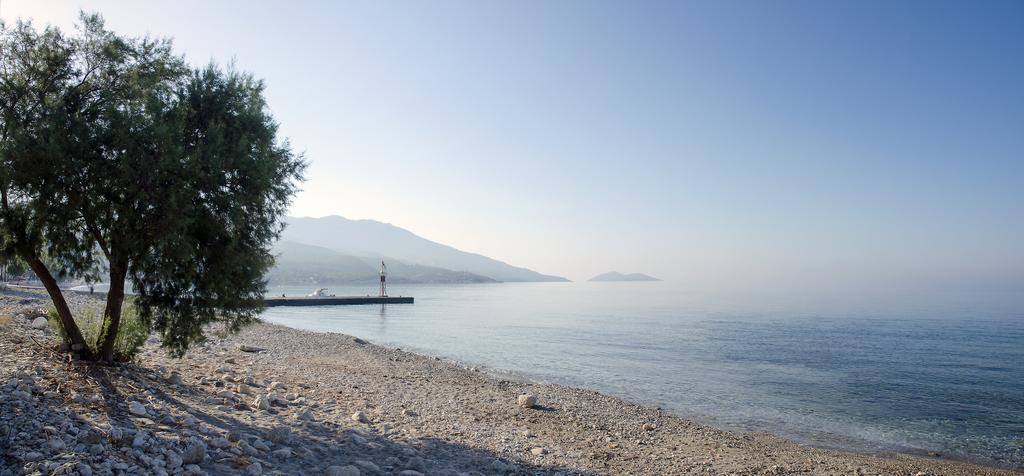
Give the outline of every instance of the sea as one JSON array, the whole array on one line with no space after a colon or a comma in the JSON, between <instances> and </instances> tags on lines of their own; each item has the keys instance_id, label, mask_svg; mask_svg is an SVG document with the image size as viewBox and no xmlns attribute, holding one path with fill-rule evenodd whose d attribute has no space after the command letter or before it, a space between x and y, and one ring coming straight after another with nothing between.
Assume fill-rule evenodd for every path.
<instances>
[{"instance_id":1,"label":"sea","mask_svg":"<svg viewBox=\"0 0 1024 476\"><path fill-rule=\"evenodd\" d=\"M692 292L668 282L513 283L458 285L392 285L388 294L414 296L415 304L267 308L263 320L299 329L350 334L377 343L476 366L496 375L589 388L729 430L773 433L806 445L871 453L899 452L935 455L1002 467L1024 468L1024 299L1017 295L975 293L952 296L948 293L885 299L855 297L816 300ZM374 286L330 286L329 292L338 296L376 294ZM272 286L270 295L304 295L313 289Z\"/></svg>"}]
</instances>

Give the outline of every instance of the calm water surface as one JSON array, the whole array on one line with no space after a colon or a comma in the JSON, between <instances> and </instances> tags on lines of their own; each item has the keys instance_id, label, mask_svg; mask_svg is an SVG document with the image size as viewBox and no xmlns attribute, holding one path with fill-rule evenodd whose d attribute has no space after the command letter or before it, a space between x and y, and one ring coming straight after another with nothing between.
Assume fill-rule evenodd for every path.
<instances>
[{"instance_id":1,"label":"calm water surface","mask_svg":"<svg viewBox=\"0 0 1024 476\"><path fill-rule=\"evenodd\" d=\"M870 305L837 302L783 303L760 299L716 299L682 292L668 283L533 283L521 284L392 287L391 295L415 295L415 305L270 308L263 314L267 321L306 330L344 332L378 343L516 373L538 380L592 388L634 401L659 406L726 429L767 431L814 445L865 451L939 452L947 456L1012 467L1024 467L1024 308L1020 299L988 296L922 298L912 305L884 303ZM366 295L370 287L331 287L336 295ZM311 289L279 286L271 294L301 295Z\"/></svg>"}]
</instances>

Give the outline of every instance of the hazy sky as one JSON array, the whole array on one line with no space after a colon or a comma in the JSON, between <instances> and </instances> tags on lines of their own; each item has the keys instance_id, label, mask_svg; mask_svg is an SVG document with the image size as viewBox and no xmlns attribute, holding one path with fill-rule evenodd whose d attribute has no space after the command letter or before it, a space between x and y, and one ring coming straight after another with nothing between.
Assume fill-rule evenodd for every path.
<instances>
[{"instance_id":1,"label":"hazy sky","mask_svg":"<svg viewBox=\"0 0 1024 476\"><path fill-rule=\"evenodd\" d=\"M547 273L582 279L609 270L645 272L688 284L713 286L808 285L859 287L1024 288L1024 2L798 2L500 2L2 1L0 13L7 22L19 16L70 28L79 9L102 12L111 28L124 33L171 36L193 64L230 61L266 80L269 104L284 133L311 162L308 181L292 207L293 215L370 218L402 226L428 238Z\"/></svg>"}]
</instances>

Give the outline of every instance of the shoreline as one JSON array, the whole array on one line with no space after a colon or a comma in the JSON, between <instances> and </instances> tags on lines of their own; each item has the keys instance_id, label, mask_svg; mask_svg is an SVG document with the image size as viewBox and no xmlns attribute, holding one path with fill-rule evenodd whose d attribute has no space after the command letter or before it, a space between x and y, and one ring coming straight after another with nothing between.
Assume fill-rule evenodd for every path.
<instances>
[{"instance_id":1,"label":"shoreline","mask_svg":"<svg viewBox=\"0 0 1024 476\"><path fill-rule=\"evenodd\" d=\"M528 386L549 386L570 390L595 393L603 397L618 400L623 404L637 406L653 412L661 412L676 418L734 435L757 434L778 438L800 447L887 459L910 458L917 458L929 461L945 461L953 463L961 463L996 470L1003 470L1024 474L1024 468L1015 468L982 458L960 457L925 449L906 447L888 447L879 445L877 450L862 450L840 444L832 445L801 441L797 438L773 432L769 430L747 430L724 427L713 422L711 417L702 418L702 416L694 414L689 415L677 409L667 408L657 404L614 394L598 389L540 378L523 371L495 368L484 365L437 355L428 350L402 347L365 341L369 345L392 351L400 352L427 359L433 359L465 371L478 373L487 378L497 381L509 381ZM258 325L276 327L304 333L320 334L361 341L365 339L341 332L305 330L262 320ZM838 439L844 438L863 447L871 446L871 441L833 435Z\"/></svg>"},{"instance_id":2,"label":"shoreline","mask_svg":"<svg viewBox=\"0 0 1024 476\"><path fill-rule=\"evenodd\" d=\"M179 360L169 358L151 339L135 366L110 367L62 363L58 355L35 344L55 345L55 338L31 327L27 308L40 307L43 300L16 297L0 301L0 310L16 308L11 321L0 324L0 351L11 357L0 370L0 406L10 418L0 424L0 437L13 437L11 448L0 453L0 472L9 467L12 475L46 468L90 466L89 474L119 474L133 468L165 474L518 474L1022 474L1015 470L955 460L897 453L868 454L805 446L768 433L742 433L718 429L670 412L587 389L532 381L524 373L490 375L457 362L373 344L345 334L305 331L262 322L231 336L214 336ZM535 408L517 406L517 396L528 393L539 397ZM182 458L199 445L205 449L202 459ZM145 406L145 417L130 412L132 400ZM27 391L27 399L10 396L20 388ZM45 431L27 431L34 419ZM259 352L243 352L243 346L261 348Z\"/></svg>"}]
</instances>

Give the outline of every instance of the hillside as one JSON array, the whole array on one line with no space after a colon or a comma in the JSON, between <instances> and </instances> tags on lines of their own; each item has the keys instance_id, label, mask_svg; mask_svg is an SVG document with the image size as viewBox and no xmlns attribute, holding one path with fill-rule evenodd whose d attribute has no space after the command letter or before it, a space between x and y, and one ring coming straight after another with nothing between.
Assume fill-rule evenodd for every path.
<instances>
[{"instance_id":1,"label":"hillside","mask_svg":"<svg viewBox=\"0 0 1024 476\"><path fill-rule=\"evenodd\" d=\"M387 263L389 275L388 281L394 283L482 283L495 281L487 277L474 274L435 267L404 263L394 258L378 256L352 256L322 247L287 241L281 241L274 248L274 254L278 257L275 266L268 275L268 280L274 284L355 284L374 283L378 280L379 260L384 259Z\"/></svg>"},{"instance_id":2,"label":"hillside","mask_svg":"<svg viewBox=\"0 0 1024 476\"><path fill-rule=\"evenodd\" d=\"M623 274L615 271L611 271L591 278L589 281L596 282L610 282L633 281L661 281L660 279L641 273L637 273Z\"/></svg>"},{"instance_id":3,"label":"hillside","mask_svg":"<svg viewBox=\"0 0 1024 476\"><path fill-rule=\"evenodd\" d=\"M428 240L400 227L371 220L350 220L340 216L330 216L321 218L298 218L290 217L286 219L287 227L282 236L282 240L324 247L351 256L387 256L400 261L431 267L464 272L508 282L555 281L569 281L562 277L542 274L529 269L518 267L477 254L465 252L452 247Z\"/></svg>"}]
</instances>

